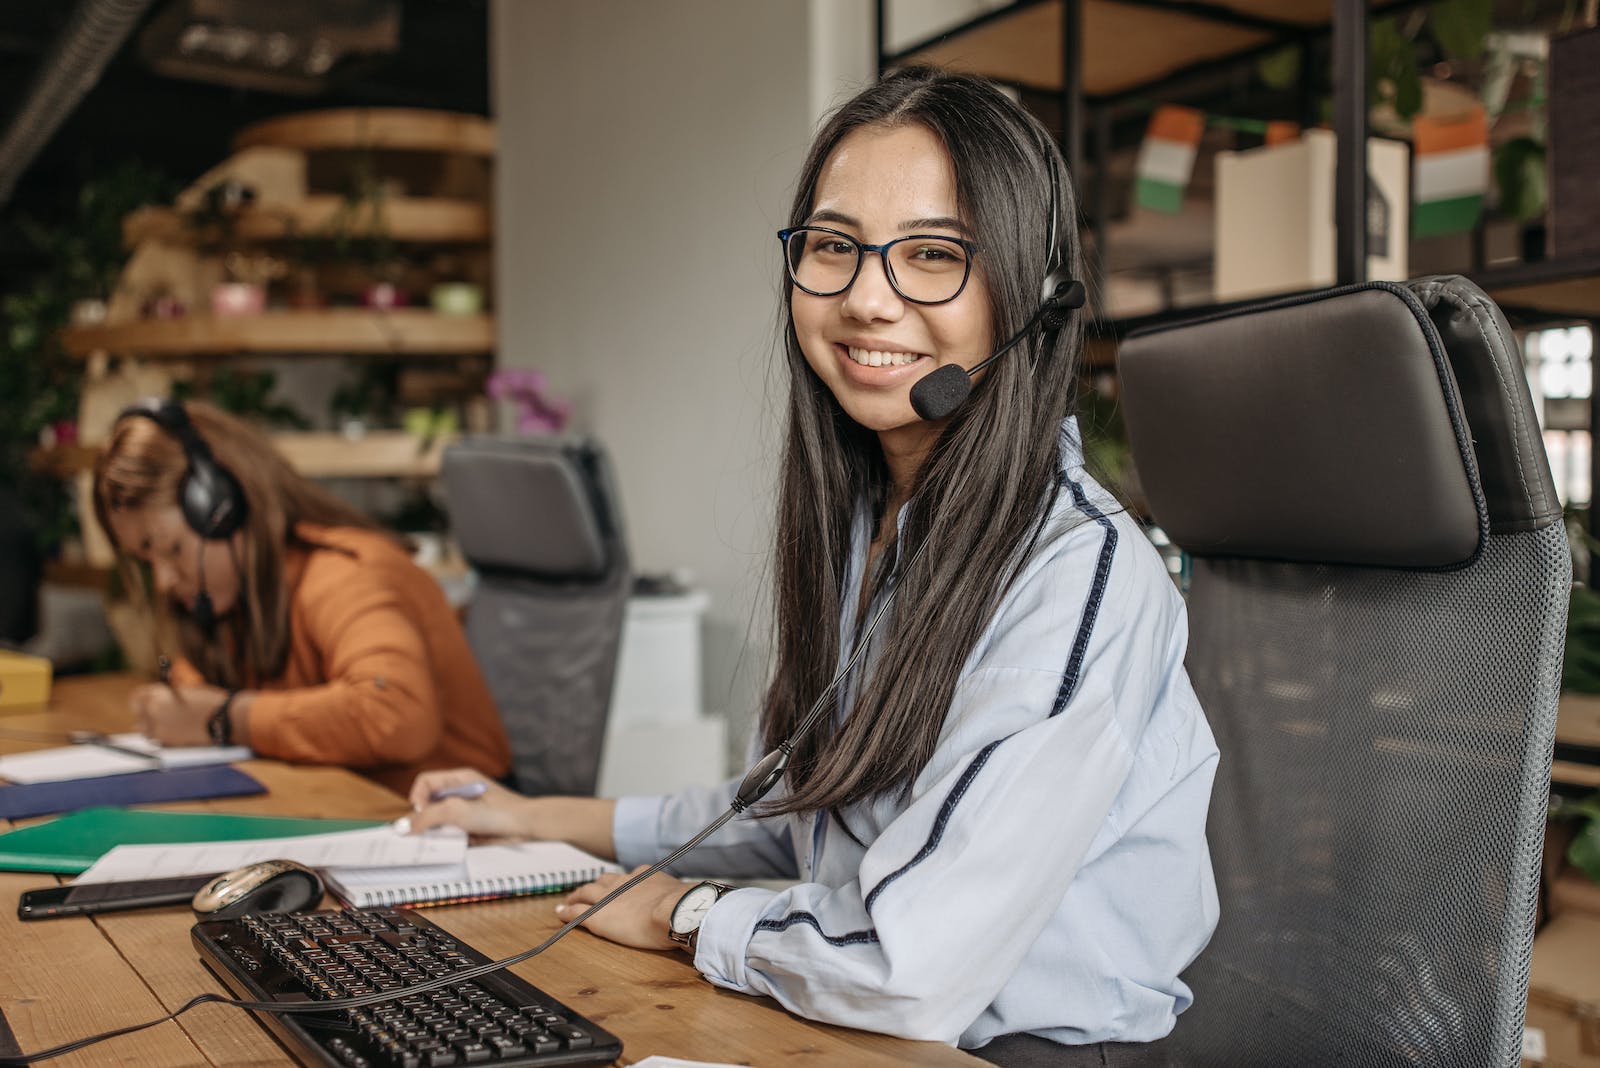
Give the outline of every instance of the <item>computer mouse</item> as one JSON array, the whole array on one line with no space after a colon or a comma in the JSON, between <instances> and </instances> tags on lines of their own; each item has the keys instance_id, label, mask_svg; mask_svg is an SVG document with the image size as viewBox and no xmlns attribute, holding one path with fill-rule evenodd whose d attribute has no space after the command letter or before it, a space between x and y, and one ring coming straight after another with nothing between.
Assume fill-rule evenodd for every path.
<instances>
[{"instance_id":1,"label":"computer mouse","mask_svg":"<svg viewBox=\"0 0 1600 1068\"><path fill-rule=\"evenodd\" d=\"M250 864L218 876L199 890L192 900L193 910L204 920L226 920L253 913L277 913L298 911L319 902L324 892L322 880L315 871L291 860L277 859Z\"/></svg>"}]
</instances>

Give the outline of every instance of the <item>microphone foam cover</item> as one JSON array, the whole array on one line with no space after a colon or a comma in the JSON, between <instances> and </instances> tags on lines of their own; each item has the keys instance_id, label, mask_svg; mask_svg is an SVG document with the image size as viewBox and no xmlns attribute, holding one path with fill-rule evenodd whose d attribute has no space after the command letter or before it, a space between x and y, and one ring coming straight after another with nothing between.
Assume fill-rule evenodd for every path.
<instances>
[{"instance_id":1,"label":"microphone foam cover","mask_svg":"<svg viewBox=\"0 0 1600 1068\"><path fill-rule=\"evenodd\" d=\"M912 406L920 418L927 420L940 420L952 414L966 399L971 389L970 377L964 368L954 364L946 364L926 375L913 385L910 395Z\"/></svg>"}]
</instances>

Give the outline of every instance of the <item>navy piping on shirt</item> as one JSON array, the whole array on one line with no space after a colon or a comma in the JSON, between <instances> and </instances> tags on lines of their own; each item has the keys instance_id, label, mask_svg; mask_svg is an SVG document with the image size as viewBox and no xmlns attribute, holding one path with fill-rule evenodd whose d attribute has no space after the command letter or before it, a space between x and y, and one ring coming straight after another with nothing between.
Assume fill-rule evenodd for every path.
<instances>
[{"instance_id":1,"label":"navy piping on shirt","mask_svg":"<svg viewBox=\"0 0 1600 1068\"><path fill-rule=\"evenodd\" d=\"M757 923L754 929L780 932L799 922L814 928L824 940L833 945L838 946L861 943L874 943L878 941L878 936L875 930L870 928L849 933L842 936L831 936L823 931L817 918L809 912L799 911L788 915L781 920L764 920Z\"/></svg>"},{"instance_id":2,"label":"navy piping on shirt","mask_svg":"<svg viewBox=\"0 0 1600 1068\"><path fill-rule=\"evenodd\" d=\"M1064 709L1076 687L1087 648L1108 581L1118 536L1110 520L1088 500L1081 487L1063 471L1058 474L1060 483L1069 487L1076 507L1102 527L1106 533L1099 555L1088 599L1050 716L1055 716ZM888 885L922 862L936 850L955 808L993 752L1005 739L997 739L979 750L962 774L940 808L925 844L910 861L884 878L865 898L865 907L870 915L875 900ZM879 941L875 929L852 932L843 936L831 936L823 932L815 916L801 910L778 920L764 920L756 923L755 930L783 931L798 921L810 925L826 941L836 946Z\"/></svg>"},{"instance_id":3,"label":"navy piping on shirt","mask_svg":"<svg viewBox=\"0 0 1600 1068\"><path fill-rule=\"evenodd\" d=\"M1112 560L1118 539L1118 534L1110 520L1088 500L1079 483L1071 481L1063 471L1060 475L1061 481L1070 488L1075 505L1104 529L1106 534L1098 557L1096 571L1082 619L1057 697L1050 713L1052 718L1063 710L1076 689L1090 636L1107 586Z\"/></svg>"}]
</instances>

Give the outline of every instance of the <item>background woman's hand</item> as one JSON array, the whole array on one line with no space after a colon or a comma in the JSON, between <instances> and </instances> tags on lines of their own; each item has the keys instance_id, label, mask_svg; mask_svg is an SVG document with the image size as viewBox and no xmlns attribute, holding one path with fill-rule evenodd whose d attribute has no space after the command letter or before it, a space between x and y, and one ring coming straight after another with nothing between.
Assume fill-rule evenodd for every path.
<instances>
[{"instance_id":1,"label":"background woman's hand","mask_svg":"<svg viewBox=\"0 0 1600 1068\"><path fill-rule=\"evenodd\" d=\"M664 873L656 873L608 905L591 921L585 920L582 925L596 934L624 945L653 950L669 950L677 947L668 935L670 920L674 906L691 885ZM596 880L573 890L556 910L563 923L581 914L591 905L632 875L607 873Z\"/></svg>"},{"instance_id":2,"label":"background woman's hand","mask_svg":"<svg viewBox=\"0 0 1600 1068\"><path fill-rule=\"evenodd\" d=\"M461 768L420 773L413 782L409 796L414 812L409 818L412 834L437 826L448 825L462 828L471 834L498 837L535 837L529 811L530 799L501 786L474 769ZM431 802L432 796L438 791L480 783L484 785L485 792L478 798L451 797Z\"/></svg>"},{"instance_id":3,"label":"background woman's hand","mask_svg":"<svg viewBox=\"0 0 1600 1068\"><path fill-rule=\"evenodd\" d=\"M135 716L136 726L141 733L165 746L201 746L213 744L208 729L209 720L227 696L227 690L205 685L175 687L164 685L142 685L135 690L130 699L130 706Z\"/></svg>"}]
</instances>

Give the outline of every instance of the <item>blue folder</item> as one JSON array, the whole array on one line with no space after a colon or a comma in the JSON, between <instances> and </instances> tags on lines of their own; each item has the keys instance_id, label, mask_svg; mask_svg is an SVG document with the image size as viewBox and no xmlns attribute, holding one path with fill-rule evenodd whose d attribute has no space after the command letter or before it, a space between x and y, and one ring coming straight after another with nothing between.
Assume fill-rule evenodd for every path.
<instances>
[{"instance_id":1,"label":"blue folder","mask_svg":"<svg viewBox=\"0 0 1600 1068\"><path fill-rule=\"evenodd\" d=\"M120 806L250 795L264 793L268 789L252 776L230 765L220 764L181 768L153 770L76 780L0 786L0 819L16 819L74 811L96 806Z\"/></svg>"}]
</instances>

